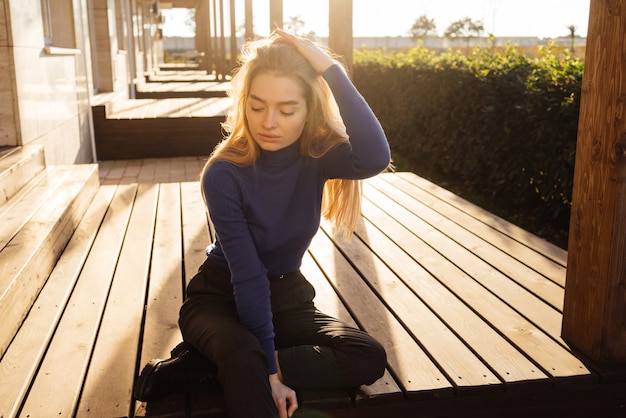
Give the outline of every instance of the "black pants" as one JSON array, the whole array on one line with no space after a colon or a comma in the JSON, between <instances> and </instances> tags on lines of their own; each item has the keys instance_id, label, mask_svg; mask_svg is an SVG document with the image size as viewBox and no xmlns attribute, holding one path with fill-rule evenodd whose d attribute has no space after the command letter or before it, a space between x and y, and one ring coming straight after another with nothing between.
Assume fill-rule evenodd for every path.
<instances>
[{"instance_id":1,"label":"black pants","mask_svg":"<svg viewBox=\"0 0 626 418\"><path fill-rule=\"evenodd\" d=\"M281 279L270 280L270 285L276 348L284 383L294 389L304 388L319 389L350 388L372 383L382 376L386 363L386 355L383 346L367 334L318 311L312 301L315 295L314 289L299 271ZM179 325L184 339L217 365L219 380L224 390L224 397L231 417L266 418L278 416L269 385L267 359L254 335L240 323L235 304L229 273L208 259L187 287L187 297L180 311Z\"/></svg>"}]
</instances>

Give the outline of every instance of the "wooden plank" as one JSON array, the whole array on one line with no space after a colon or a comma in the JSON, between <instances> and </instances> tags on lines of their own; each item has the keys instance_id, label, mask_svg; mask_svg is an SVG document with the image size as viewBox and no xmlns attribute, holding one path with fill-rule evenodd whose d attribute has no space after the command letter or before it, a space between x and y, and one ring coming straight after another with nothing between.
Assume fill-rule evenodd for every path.
<instances>
[{"instance_id":1,"label":"wooden plank","mask_svg":"<svg viewBox=\"0 0 626 418\"><path fill-rule=\"evenodd\" d=\"M107 213L66 308L21 412L22 416L71 416L75 410L96 337L130 214L132 204L136 191L136 186L119 186Z\"/></svg>"},{"instance_id":2,"label":"wooden plank","mask_svg":"<svg viewBox=\"0 0 626 418\"><path fill-rule=\"evenodd\" d=\"M182 173L183 179L179 181L187 182L198 182L199 180L200 170L198 161L201 157L193 156L188 157L182 157L183 165L183 175ZM198 193L200 189L198 184Z\"/></svg>"},{"instance_id":3,"label":"wooden plank","mask_svg":"<svg viewBox=\"0 0 626 418\"><path fill-rule=\"evenodd\" d=\"M434 360L459 391L474 390L488 390L501 385L501 381L437 316L398 278L390 268L359 239L353 239L349 241L341 240L334 241L344 256L350 259L363 278L365 285L369 285L409 332L417 342ZM392 259L384 261L390 266L394 266L399 260ZM361 235L367 236L367 228L360 228ZM329 234L330 224L324 223L324 230Z\"/></svg>"},{"instance_id":4,"label":"wooden plank","mask_svg":"<svg viewBox=\"0 0 626 418\"><path fill-rule=\"evenodd\" d=\"M137 177L141 169L142 164L141 160L137 159L126 160L126 164L127 162L122 178L120 179L120 183L127 183L125 184L136 182Z\"/></svg>"},{"instance_id":5,"label":"wooden plank","mask_svg":"<svg viewBox=\"0 0 626 418\"><path fill-rule=\"evenodd\" d=\"M26 193L18 197L14 196L12 201L1 207L3 208L11 209L0 214L0 252L36 212L41 205L45 203L70 174L71 170L71 166L62 167L48 168L43 174L31 182Z\"/></svg>"},{"instance_id":6,"label":"wooden plank","mask_svg":"<svg viewBox=\"0 0 626 418\"><path fill-rule=\"evenodd\" d=\"M98 161L99 176L100 178L101 184L103 184L103 181L106 180L107 176L113 165L114 161L115 160L111 160L107 161Z\"/></svg>"},{"instance_id":7,"label":"wooden plank","mask_svg":"<svg viewBox=\"0 0 626 418\"><path fill-rule=\"evenodd\" d=\"M182 303L183 288L181 256L182 252L180 195L180 185L176 183L159 185L160 189L153 251L151 262L150 277L141 358L142 365L154 358L167 358L171 349L179 343L182 339L178 326L178 312Z\"/></svg>"},{"instance_id":8,"label":"wooden plank","mask_svg":"<svg viewBox=\"0 0 626 418\"><path fill-rule=\"evenodd\" d=\"M548 278L563 288L565 280L565 266L553 260L547 255L532 248L495 229L490 225L479 220L446 202L439 199L397 176L380 176L379 179L384 179L420 202L471 232L475 235L480 237L494 247L505 250L507 254L527 266L534 274L538 273ZM500 263L496 265L504 271L509 266L517 266L505 257L495 259Z\"/></svg>"},{"instance_id":9,"label":"wooden plank","mask_svg":"<svg viewBox=\"0 0 626 418\"><path fill-rule=\"evenodd\" d=\"M26 184L40 172L45 168L44 153L42 145L28 145L23 146L0 159L0 206L6 202Z\"/></svg>"},{"instance_id":10,"label":"wooden plank","mask_svg":"<svg viewBox=\"0 0 626 418\"><path fill-rule=\"evenodd\" d=\"M0 146L0 160L19 150L21 148L18 146Z\"/></svg>"},{"instance_id":11,"label":"wooden plank","mask_svg":"<svg viewBox=\"0 0 626 418\"><path fill-rule=\"evenodd\" d=\"M123 178L125 169L126 169L127 161L125 160L117 160L109 162L109 166L110 166L103 181L104 184L119 184L119 181ZM98 164L104 164L102 162Z\"/></svg>"},{"instance_id":12,"label":"wooden plank","mask_svg":"<svg viewBox=\"0 0 626 418\"><path fill-rule=\"evenodd\" d=\"M202 172L204 165L208 157L194 156L195 157L188 157L188 163L185 168L186 181L195 181L200 182L200 176ZM207 152L207 156L210 152L210 150Z\"/></svg>"},{"instance_id":13,"label":"wooden plank","mask_svg":"<svg viewBox=\"0 0 626 418\"><path fill-rule=\"evenodd\" d=\"M199 81L194 82L184 81L173 81L171 82L145 83L137 86L136 99L156 98L154 99L199 97L203 98L216 97L225 97L230 83L210 81Z\"/></svg>"},{"instance_id":14,"label":"wooden plank","mask_svg":"<svg viewBox=\"0 0 626 418\"><path fill-rule=\"evenodd\" d=\"M171 74L164 72L160 72L156 74L151 74L148 79L149 82L210 82L216 80L214 74L208 74L203 71L187 71L183 72L175 72Z\"/></svg>"},{"instance_id":15,"label":"wooden plank","mask_svg":"<svg viewBox=\"0 0 626 418\"><path fill-rule=\"evenodd\" d=\"M199 268L206 259L206 248L211 242L211 238L208 223L208 217L206 212L199 185L197 182L186 182L181 184L182 231L183 237L183 248L184 266L185 288L197 272Z\"/></svg>"},{"instance_id":16,"label":"wooden plank","mask_svg":"<svg viewBox=\"0 0 626 418\"><path fill-rule=\"evenodd\" d=\"M378 178L369 180L368 184L405 207L410 208L412 212L430 225L461 245L488 264L552 306L557 310L562 311L563 293L563 287L553 281L564 281L564 269L535 252L529 250L515 241L508 239L496 245L490 243L490 238L494 235L502 235L490 229L480 228L483 224L472 223L472 219L465 217L454 219L449 212L437 212L421 201L421 195L413 196L414 190L406 190L407 183L393 181L391 176L390 181L401 188L388 187L389 183L385 182ZM537 271L541 267L536 267L534 261L546 268L546 264L552 264L555 268L551 276L542 275ZM528 257L526 263L534 262L528 265L519 261L520 257Z\"/></svg>"},{"instance_id":17,"label":"wooden plank","mask_svg":"<svg viewBox=\"0 0 626 418\"><path fill-rule=\"evenodd\" d=\"M0 205L0 218L10 211L13 206L22 199L26 195L27 195L35 184L39 181L41 181L41 178L46 176L46 172L50 170L54 170L54 168L46 168L43 172L39 173L33 180L26 184L18 191L4 204Z\"/></svg>"},{"instance_id":18,"label":"wooden plank","mask_svg":"<svg viewBox=\"0 0 626 418\"><path fill-rule=\"evenodd\" d=\"M115 190L115 186L103 186L99 190L73 235L36 301L5 354L0 362L0 417L15 417L36 373L76 282L111 200Z\"/></svg>"},{"instance_id":19,"label":"wooden plank","mask_svg":"<svg viewBox=\"0 0 626 418\"><path fill-rule=\"evenodd\" d=\"M158 189L157 185L139 185L126 233L120 254L96 343L83 389L78 409L78 416L110 417L130 416L133 408L132 394L143 314L152 247Z\"/></svg>"},{"instance_id":20,"label":"wooden plank","mask_svg":"<svg viewBox=\"0 0 626 418\"><path fill-rule=\"evenodd\" d=\"M47 278L97 190L98 181L96 168L92 165L82 165L73 167L73 172L69 179L46 204L40 208L30 221L0 254L0 316L4 319L0 325L0 355L2 355L37 296Z\"/></svg>"},{"instance_id":21,"label":"wooden plank","mask_svg":"<svg viewBox=\"0 0 626 418\"><path fill-rule=\"evenodd\" d=\"M400 242L390 237L428 271L453 292L538 365L544 372L560 381L567 376L569 383L597 381L597 376L588 369L586 365L563 346L546 334L541 329L505 303L507 294L494 293L493 288L510 281L497 275L498 280L491 280L487 288L477 282L486 278L481 276L469 276L456 265L462 263L470 268L481 261L451 240L422 221L409 210L398 205L390 205L385 208L386 216L390 216L399 221L414 234L415 238L409 242ZM450 263L432 262L441 259L441 254L445 254ZM519 307L525 315L532 317L534 313ZM371 193L368 197L380 201L381 197L373 197ZM523 290L512 295L523 294Z\"/></svg>"},{"instance_id":22,"label":"wooden plank","mask_svg":"<svg viewBox=\"0 0 626 418\"><path fill-rule=\"evenodd\" d=\"M150 275L146 305L144 328L140 360L140 369L152 358L169 358L170 350L183 340L178 325L178 314L183 298L182 255L180 188L178 183L160 184L153 252L151 262ZM163 399L147 404L146 414L154 413L165 414L184 413L187 407L185 394L169 396ZM142 403L138 403L136 408L143 409Z\"/></svg>"},{"instance_id":23,"label":"wooden plank","mask_svg":"<svg viewBox=\"0 0 626 418\"><path fill-rule=\"evenodd\" d=\"M169 178L171 182L181 182L185 181L184 176L185 173L184 160L185 157L180 157L176 158L171 159L170 167Z\"/></svg>"},{"instance_id":24,"label":"wooden plank","mask_svg":"<svg viewBox=\"0 0 626 418\"><path fill-rule=\"evenodd\" d=\"M143 118L166 118L171 116L175 111L171 109L173 104L171 99L161 99L159 100L155 100L151 106L147 107L150 111Z\"/></svg>"},{"instance_id":25,"label":"wooden plank","mask_svg":"<svg viewBox=\"0 0 626 418\"><path fill-rule=\"evenodd\" d=\"M158 183L165 183L170 181L170 165L172 160L168 158L161 158L156 160L156 166L154 178L154 181Z\"/></svg>"},{"instance_id":26,"label":"wooden plank","mask_svg":"<svg viewBox=\"0 0 626 418\"><path fill-rule=\"evenodd\" d=\"M116 104L114 110L107 115L107 119L115 119L119 120L124 119L149 119L179 117L187 118L190 117L223 117L233 101L229 98L223 97L213 97L211 98L176 98L154 99L140 99L121 101Z\"/></svg>"},{"instance_id":27,"label":"wooden plank","mask_svg":"<svg viewBox=\"0 0 626 418\"><path fill-rule=\"evenodd\" d=\"M567 251L501 218L453 193L413 173L407 172L399 172L393 174L415 185L425 191L442 200L475 218L504 234L546 256L562 266L566 266L567 260Z\"/></svg>"},{"instance_id":28,"label":"wooden plank","mask_svg":"<svg viewBox=\"0 0 626 418\"><path fill-rule=\"evenodd\" d=\"M308 251L304 256L301 271L314 287L316 291L316 296L314 300L316 307L321 311L336 318L345 323L351 326L358 327L358 325L354 320L345 306ZM389 371L386 371L383 377L371 385L360 387L357 396L357 404L383 400L387 402L403 398L401 389L395 381Z\"/></svg>"},{"instance_id":29,"label":"wooden plank","mask_svg":"<svg viewBox=\"0 0 626 418\"><path fill-rule=\"evenodd\" d=\"M452 332L460 337L499 377L509 387L514 385L518 389L547 382L548 377L522 353L505 339L460 299L435 278L432 274L419 264L390 238L405 244L405 248L410 246L412 253L421 253L423 244L418 241L409 230L369 201L364 199L362 209L366 218L356 231L358 237L391 268L414 293L451 328ZM449 263L444 257L432 255L431 263L444 265ZM431 351L431 355L437 359L441 351ZM442 351L447 353L445 346Z\"/></svg>"},{"instance_id":30,"label":"wooden plank","mask_svg":"<svg viewBox=\"0 0 626 418\"><path fill-rule=\"evenodd\" d=\"M150 183L155 182L155 175L157 164L157 160L149 158L150 159L142 159L142 164L137 180L140 183Z\"/></svg>"},{"instance_id":31,"label":"wooden plank","mask_svg":"<svg viewBox=\"0 0 626 418\"><path fill-rule=\"evenodd\" d=\"M370 289L362 285L362 278L358 275L324 232L320 231L315 237L310 248L312 255L344 302L348 306L353 316L361 328L368 332L382 343L387 353L389 366L397 382L411 397L434 396L451 396L453 392L452 385L441 371L437 368L384 304Z\"/></svg>"},{"instance_id":32,"label":"wooden plank","mask_svg":"<svg viewBox=\"0 0 626 418\"><path fill-rule=\"evenodd\" d=\"M396 199L397 204L382 208L386 211L392 211L403 217L405 212L409 212L412 230L445 256L449 261L457 266L485 287L519 311L524 313L528 318L555 338L559 339L561 320L561 313L553 307L545 303L544 298L539 298L506 275L475 254L476 248L480 246L473 237L463 233L463 241L454 240L449 235L460 234L461 228L444 218L438 217L418 202L412 199L393 188L387 188L384 192L371 188L369 182L364 187L370 201L389 202L388 195ZM549 286L557 286L548 280L535 276L535 290L548 288L552 301L562 300L563 294L561 288L553 289ZM496 258L499 254L499 250L495 249L495 253L487 258Z\"/></svg>"}]
</instances>

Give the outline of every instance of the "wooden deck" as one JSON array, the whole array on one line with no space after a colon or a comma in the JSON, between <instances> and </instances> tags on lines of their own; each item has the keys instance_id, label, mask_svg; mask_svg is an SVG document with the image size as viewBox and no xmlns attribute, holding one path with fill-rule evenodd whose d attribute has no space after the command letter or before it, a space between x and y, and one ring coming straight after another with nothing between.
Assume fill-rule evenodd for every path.
<instances>
[{"instance_id":1,"label":"wooden deck","mask_svg":"<svg viewBox=\"0 0 626 418\"><path fill-rule=\"evenodd\" d=\"M305 257L302 270L316 288L318 308L369 331L385 345L388 355L388 371L376 384L353 391L299 391L303 416L362 417L398 416L403 417L513 417L623 417L626 403L626 373L622 370L600 370L576 356L559 336L566 253L411 173L386 173L364 182L363 218L352 241L339 240L324 222ZM76 229L62 248L52 236L35 248L32 244L46 214L51 228L59 223L50 216L52 205L66 195L49 174L60 171L74 189L78 183L69 169L47 170L34 179L34 186L16 193L0 211L3 241L8 244L0 255L0 270L8 275L17 259L12 254L33 254L27 270L33 274L19 273L10 292L24 292L18 283L30 284L50 252L58 254L31 307L20 326L8 330L6 321L0 329L16 333L3 348L0 369L0 417L94 416L99 417L226 417L220 393L195 392L175 395L147 404L134 402L131 390L139 369L152 357L166 357L181 338L176 321L186 285L204 259L211 232L196 180L205 158L187 158L108 161L99 164L100 186L87 196L94 196L81 212L75 208L66 222ZM11 226L28 222L25 208L42 205L43 214L33 216L33 224L11 238ZM31 171L41 171L40 153L33 153ZM26 298L14 297L3 306L25 306Z\"/></svg>"},{"instance_id":2,"label":"wooden deck","mask_svg":"<svg viewBox=\"0 0 626 418\"><path fill-rule=\"evenodd\" d=\"M0 417L92 416L97 417L227 417L220 394L198 392L174 395L150 404L136 403L132 396L133 383L140 369L152 357L166 357L181 338L176 321L187 282L196 272L212 234L199 191L198 176L216 136L189 155L176 158L133 158L130 142L141 132L162 141L133 146L139 151L185 152L184 135L175 130L206 118L197 116L210 105L223 106L225 98L174 98L103 102L93 109L113 122L110 148L125 158L101 161L98 167L44 167L43 150L8 152L14 162L0 173L0 308L5 322L0 325ZM626 369L602 369L577 356L560 336L567 252L499 218L412 173L384 173L364 182L363 217L351 242L336 237L327 223L323 223L303 261L302 271L317 289L316 305L325 312L367 330L384 344L388 355L388 371L376 384L353 391L299 391L302 416L377 418L384 416L413 417L626 417ZM168 83L184 83L177 72L163 75ZM197 135L207 134L207 125L193 127ZM132 120L146 121L142 127L128 125ZM196 80L197 73L182 74Z\"/></svg>"},{"instance_id":3,"label":"wooden deck","mask_svg":"<svg viewBox=\"0 0 626 418\"><path fill-rule=\"evenodd\" d=\"M625 411L626 387L623 370L601 371L577 357L560 337L566 252L508 223L413 174L384 174L364 182L363 220L351 242L335 238L328 225L324 223L304 260L303 271L317 289L316 303L322 310L362 327L383 342L389 355L388 372L378 383L354 393L300 393L305 407L334 411L332 416L374 416L395 412L401 416L444 416L593 416L618 416ZM136 209L125 208L129 233L139 221L146 232L120 239L122 249L130 238L135 252L131 268L139 270L137 283L124 282L124 293L135 285L139 294L148 289L140 364L132 364L135 369L152 357L165 356L181 337L175 324L183 286L204 258L203 250L210 238L199 194L195 171L203 164L202 158L166 160L119 161L101 164L101 181L113 196L131 193L126 206L147 205L134 220ZM138 407L137 416L163 416L183 410L210 416L221 416L219 395L189 394ZM111 255L121 269L125 268L123 252ZM132 339L139 339L139 326L134 318ZM135 357L129 354L126 367L130 367ZM181 261L171 254L184 254Z\"/></svg>"}]
</instances>

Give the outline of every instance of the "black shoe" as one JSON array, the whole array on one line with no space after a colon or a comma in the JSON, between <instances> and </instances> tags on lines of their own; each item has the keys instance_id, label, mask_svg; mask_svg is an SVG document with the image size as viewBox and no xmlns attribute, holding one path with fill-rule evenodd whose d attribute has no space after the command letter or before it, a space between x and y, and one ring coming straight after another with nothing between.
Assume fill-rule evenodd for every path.
<instances>
[{"instance_id":1,"label":"black shoe","mask_svg":"<svg viewBox=\"0 0 626 418\"><path fill-rule=\"evenodd\" d=\"M134 393L135 399L145 402L157 399L169 394L194 390L219 389L219 384L217 380L217 369L215 365L186 343L184 342L173 349L171 353L172 357L168 359L154 359L148 362L141 372L135 384Z\"/></svg>"}]
</instances>

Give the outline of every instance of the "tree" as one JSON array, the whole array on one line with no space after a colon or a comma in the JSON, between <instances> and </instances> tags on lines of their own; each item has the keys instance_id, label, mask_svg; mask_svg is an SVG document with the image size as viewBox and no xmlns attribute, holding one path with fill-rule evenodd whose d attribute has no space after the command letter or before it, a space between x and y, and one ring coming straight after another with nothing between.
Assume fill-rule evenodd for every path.
<instances>
[{"instance_id":1,"label":"tree","mask_svg":"<svg viewBox=\"0 0 626 418\"><path fill-rule=\"evenodd\" d=\"M573 54L575 51L575 47L576 29L577 29L575 25L569 25L567 27L570 33L569 32L570 44L570 48Z\"/></svg>"},{"instance_id":2,"label":"tree","mask_svg":"<svg viewBox=\"0 0 626 418\"><path fill-rule=\"evenodd\" d=\"M315 35L313 31L305 33L305 23L299 15L295 16L291 16L285 24L285 29L289 32L296 35L301 36L306 36L311 37Z\"/></svg>"},{"instance_id":3,"label":"tree","mask_svg":"<svg viewBox=\"0 0 626 418\"><path fill-rule=\"evenodd\" d=\"M196 12L195 8L193 9L187 9L184 23L191 31L195 32L196 30Z\"/></svg>"},{"instance_id":4,"label":"tree","mask_svg":"<svg viewBox=\"0 0 626 418\"><path fill-rule=\"evenodd\" d=\"M452 22L448 27L444 33L444 36L451 39L456 38L464 39L469 53L471 39L480 36L484 29L483 22L479 20L475 21L468 17L465 18Z\"/></svg>"},{"instance_id":5,"label":"tree","mask_svg":"<svg viewBox=\"0 0 626 418\"><path fill-rule=\"evenodd\" d=\"M436 35L436 25L434 19L430 19L426 16L422 15L414 22L409 32L413 41L418 41L431 35Z\"/></svg>"}]
</instances>

